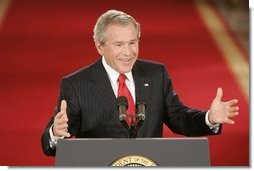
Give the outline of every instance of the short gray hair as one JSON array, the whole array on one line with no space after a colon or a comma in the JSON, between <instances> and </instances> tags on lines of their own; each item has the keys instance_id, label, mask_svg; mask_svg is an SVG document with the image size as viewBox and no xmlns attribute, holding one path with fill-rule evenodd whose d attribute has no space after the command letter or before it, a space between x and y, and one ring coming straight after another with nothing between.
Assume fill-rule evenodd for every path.
<instances>
[{"instance_id":1,"label":"short gray hair","mask_svg":"<svg viewBox=\"0 0 254 171\"><path fill-rule=\"evenodd\" d=\"M107 28L110 24L114 24L127 25L131 23L133 24L137 32L137 39L141 38L140 37L140 24L131 16L121 11L115 10L110 10L100 16L97 21L94 28L94 33L93 37L94 41L98 41L102 46L105 42L105 33Z\"/></svg>"}]
</instances>

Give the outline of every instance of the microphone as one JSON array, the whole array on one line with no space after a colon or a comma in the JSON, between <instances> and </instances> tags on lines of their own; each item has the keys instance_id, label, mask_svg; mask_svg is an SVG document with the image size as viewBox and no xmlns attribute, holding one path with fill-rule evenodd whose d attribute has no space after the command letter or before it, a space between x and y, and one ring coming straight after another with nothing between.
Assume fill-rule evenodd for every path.
<instances>
[{"instance_id":1,"label":"microphone","mask_svg":"<svg viewBox=\"0 0 254 171\"><path fill-rule=\"evenodd\" d=\"M121 96L117 98L117 103L119 111L119 120L121 121L125 121L126 119L126 111L128 107L128 102L126 97L125 96Z\"/></svg>"},{"instance_id":2,"label":"microphone","mask_svg":"<svg viewBox=\"0 0 254 171\"><path fill-rule=\"evenodd\" d=\"M138 100L137 101L137 105L136 103L138 111L137 113L137 117L139 121L144 121L145 120L145 116L146 104L144 101L145 100L140 99Z\"/></svg>"}]
</instances>

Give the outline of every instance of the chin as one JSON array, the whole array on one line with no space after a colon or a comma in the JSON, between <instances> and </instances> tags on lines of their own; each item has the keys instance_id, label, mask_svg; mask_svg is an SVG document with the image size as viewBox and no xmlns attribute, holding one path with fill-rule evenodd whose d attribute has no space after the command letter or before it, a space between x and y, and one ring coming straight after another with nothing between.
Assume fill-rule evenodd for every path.
<instances>
[{"instance_id":1,"label":"chin","mask_svg":"<svg viewBox=\"0 0 254 171\"><path fill-rule=\"evenodd\" d=\"M120 66L119 69L120 73L127 73L131 71L133 66L134 65L130 66Z\"/></svg>"},{"instance_id":2,"label":"chin","mask_svg":"<svg viewBox=\"0 0 254 171\"><path fill-rule=\"evenodd\" d=\"M121 68L120 73L127 73L131 71L131 69L122 69Z\"/></svg>"}]
</instances>

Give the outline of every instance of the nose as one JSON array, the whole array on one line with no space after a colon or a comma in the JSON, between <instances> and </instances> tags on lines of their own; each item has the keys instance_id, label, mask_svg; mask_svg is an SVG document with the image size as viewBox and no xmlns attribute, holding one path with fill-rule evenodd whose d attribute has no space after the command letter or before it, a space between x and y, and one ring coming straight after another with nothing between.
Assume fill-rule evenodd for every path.
<instances>
[{"instance_id":1,"label":"nose","mask_svg":"<svg viewBox=\"0 0 254 171\"><path fill-rule=\"evenodd\" d=\"M129 44L127 43L125 43L123 47L123 54L127 56L131 54L131 48Z\"/></svg>"}]
</instances>

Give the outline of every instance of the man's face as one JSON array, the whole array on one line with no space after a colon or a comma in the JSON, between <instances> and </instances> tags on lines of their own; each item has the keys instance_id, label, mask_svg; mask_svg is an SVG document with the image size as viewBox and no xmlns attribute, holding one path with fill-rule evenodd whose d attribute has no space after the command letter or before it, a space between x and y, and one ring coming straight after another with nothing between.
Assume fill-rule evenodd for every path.
<instances>
[{"instance_id":1,"label":"man's face","mask_svg":"<svg viewBox=\"0 0 254 171\"><path fill-rule=\"evenodd\" d=\"M109 25L105 33L105 36L106 40L104 44L105 45L99 45L97 42L96 45L97 49L100 54L104 56L106 61L108 65L116 71L120 73L125 73L130 72L138 56L139 47L136 29L135 28L133 24L123 25L115 24L111 24L113 25Z\"/></svg>"}]
</instances>

